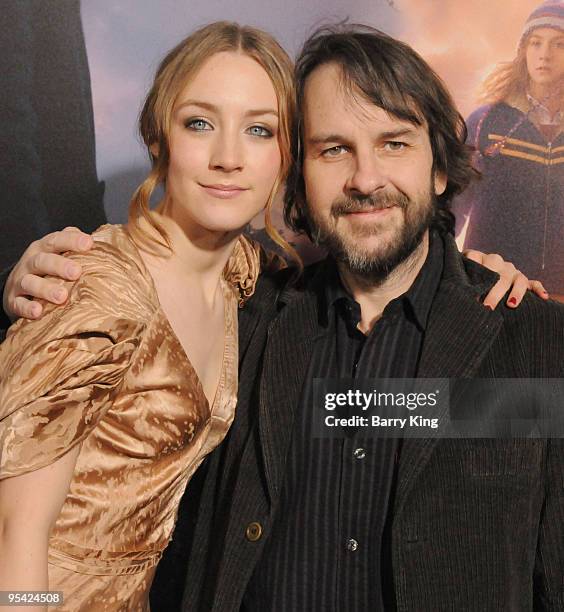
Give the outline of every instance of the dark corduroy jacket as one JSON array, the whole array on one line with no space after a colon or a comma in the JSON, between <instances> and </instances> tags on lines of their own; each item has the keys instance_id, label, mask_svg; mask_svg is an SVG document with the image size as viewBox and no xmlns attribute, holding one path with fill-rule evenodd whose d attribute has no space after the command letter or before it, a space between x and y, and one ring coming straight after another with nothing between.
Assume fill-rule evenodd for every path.
<instances>
[{"instance_id":1,"label":"dark corduroy jacket","mask_svg":"<svg viewBox=\"0 0 564 612\"><path fill-rule=\"evenodd\" d=\"M391 556L397 610L416 611L487 611L564 610L564 454L562 440L413 439L404 441L393 509ZM240 314L240 388L236 419L224 443L210 456L184 498L174 538L163 559L152 592L152 610L239 611L245 590L275 521L294 418L318 326L318 293L313 270L304 290L281 289L275 279L263 278L256 294ZM430 314L418 375L431 378L564 377L564 306L542 301L529 293L516 311L500 306L493 312L479 303L497 276L460 256L453 241L446 238L444 274Z\"/></svg>"},{"instance_id":2,"label":"dark corduroy jacket","mask_svg":"<svg viewBox=\"0 0 564 612\"><path fill-rule=\"evenodd\" d=\"M10 321L7 316L4 312L2 308L0 308L0 343L4 340L7 329L10 325ZM3 294L3 291L12 268L0 271L0 290Z\"/></svg>"}]
</instances>

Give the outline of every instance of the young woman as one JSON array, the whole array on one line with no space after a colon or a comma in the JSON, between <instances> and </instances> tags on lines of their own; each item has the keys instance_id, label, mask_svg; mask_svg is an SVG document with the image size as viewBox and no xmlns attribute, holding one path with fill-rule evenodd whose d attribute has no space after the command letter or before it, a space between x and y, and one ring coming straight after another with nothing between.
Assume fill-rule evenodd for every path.
<instances>
[{"instance_id":1,"label":"young woman","mask_svg":"<svg viewBox=\"0 0 564 612\"><path fill-rule=\"evenodd\" d=\"M294 107L291 62L280 46L265 32L228 23L215 23L199 30L175 47L161 63L141 114L140 131L153 163L150 174L134 195L127 226L103 226L94 235L94 247L87 254L70 256L84 271L64 307L47 307L40 321L19 320L0 348L0 591L47 590L64 592L63 610L145 610L155 567L173 531L178 504L188 481L205 456L222 440L234 416L237 386L237 309L253 291L261 263L259 248L240 235L241 229L266 206L267 229L274 240L290 249L270 225L269 211L279 186L283 184L290 160L290 136ZM164 184L165 194L155 212L149 210L149 200L157 184Z\"/></svg>"},{"instance_id":2,"label":"young woman","mask_svg":"<svg viewBox=\"0 0 564 612\"><path fill-rule=\"evenodd\" d=\"M464 246L487 251L494 250L512 261L528 276L540 279L551 293L564 301L564 1L552 0L536 8L525 23L515 59L511 62L500 64L486 80L483 87L485 105L477 109L468 120L469 133L468 142L475 147L477 163L484 176L473 189L458 200L457 212L463 213L460 225L467 214L470 218Z\"/></svg>"}]
</instances>

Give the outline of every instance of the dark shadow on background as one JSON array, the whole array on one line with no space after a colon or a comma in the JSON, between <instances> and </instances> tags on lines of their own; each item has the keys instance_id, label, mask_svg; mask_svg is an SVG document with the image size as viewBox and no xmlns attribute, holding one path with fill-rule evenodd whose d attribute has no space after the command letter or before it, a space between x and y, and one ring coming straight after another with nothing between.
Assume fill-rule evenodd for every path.
<instances>
[{"instance_id":1,"label":"dark shadow on background","mask_svg":"<svg viewBox=\"0 0 564 612\"><path fill-rule=\"evenodd\" d=\"M88 231L105 222L103 199L104 185L98 181L95 160L95 141L90 78L78 0L2 0L0 15L0 72L2 76L0 124L0 193L2 209L0 236L0 270L13 262L31 241L49 232L70 225L76 225Z\"/></svg>"},{"instance_id":2,"label":"dark shadow on background","mask_svg":"<svg viewBox=\"0 0 564 612\"><path fill-rule=\"evenodd\" d=\"M112 223L125 223L127 220L129 204L132 196L137 187L142 183L147 176L149 170L148 167L133 167L135 168L126 169L110 176L105 179L105 206L108 216L108 220Z\"/></svg>"}]
</instances>

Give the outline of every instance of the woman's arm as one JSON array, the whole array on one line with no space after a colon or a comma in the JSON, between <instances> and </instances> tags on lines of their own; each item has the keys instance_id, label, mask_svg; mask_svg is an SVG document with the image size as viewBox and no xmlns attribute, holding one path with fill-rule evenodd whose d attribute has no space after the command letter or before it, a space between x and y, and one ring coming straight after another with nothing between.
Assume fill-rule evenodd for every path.
<instances>
[{"instance_id":1,"label":"woman's arm","mask_svg":"<svg viewBox=\"0 0 564 612\"><path fill-rule=\"evenodd\" d=\"M49 533L59 514L67 494L79 451L81 445L76 445L65 455L48 466L17 476L0 480L0 591L49 591L47 563ZM24 607L18 606L18 610L33 612L46 611L47 607Z\"/></svg>"},{"instance_id":2,"label":"woman's arm","mask_svg":"<svg viewBox=\"0 0 564 612\"><path fill-rule=\"evenodd\" d=\"M47 590L47 558L49 533L65 500L81 444L98 425L112 407L144 332L151 309L143 310L144 289L126 254L102 239L87 254L71 254L67 262L79 263L84 273L72 287L68 286L69 298L60 308L46 303L41 319L34 321L20 320L11 327L5 340L0 346L0 590Z\"/></svg>"}]
</instances>

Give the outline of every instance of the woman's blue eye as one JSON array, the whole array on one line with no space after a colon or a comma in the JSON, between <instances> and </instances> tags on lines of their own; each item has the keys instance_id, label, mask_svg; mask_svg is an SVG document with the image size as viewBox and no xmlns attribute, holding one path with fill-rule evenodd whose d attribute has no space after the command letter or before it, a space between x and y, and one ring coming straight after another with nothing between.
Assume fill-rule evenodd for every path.
<instances>
[{"instance_id":1,"label":"woman's blue eye","mask_svg":"<svg viewBox=\"0 0 564 612\"><path fill-rule=\"evenodd\" d=\"M265 138L272 137L272 132L263 126L256 125L249 128L248 129L249 133L254 136L263 137Z\"/></svg>"},{"instance_id":2,"label":"woman's blue eye","mask_svg":"<svg viewBox=\"0 0 564 612\"><path fill-rule=\"evenodd\" d=\"M187 128L191 129L195 131L203 131L211 129L210 124L206 121L202 119L194 119L190 120L185 124Z\"/></svg>"}]
</instances>

